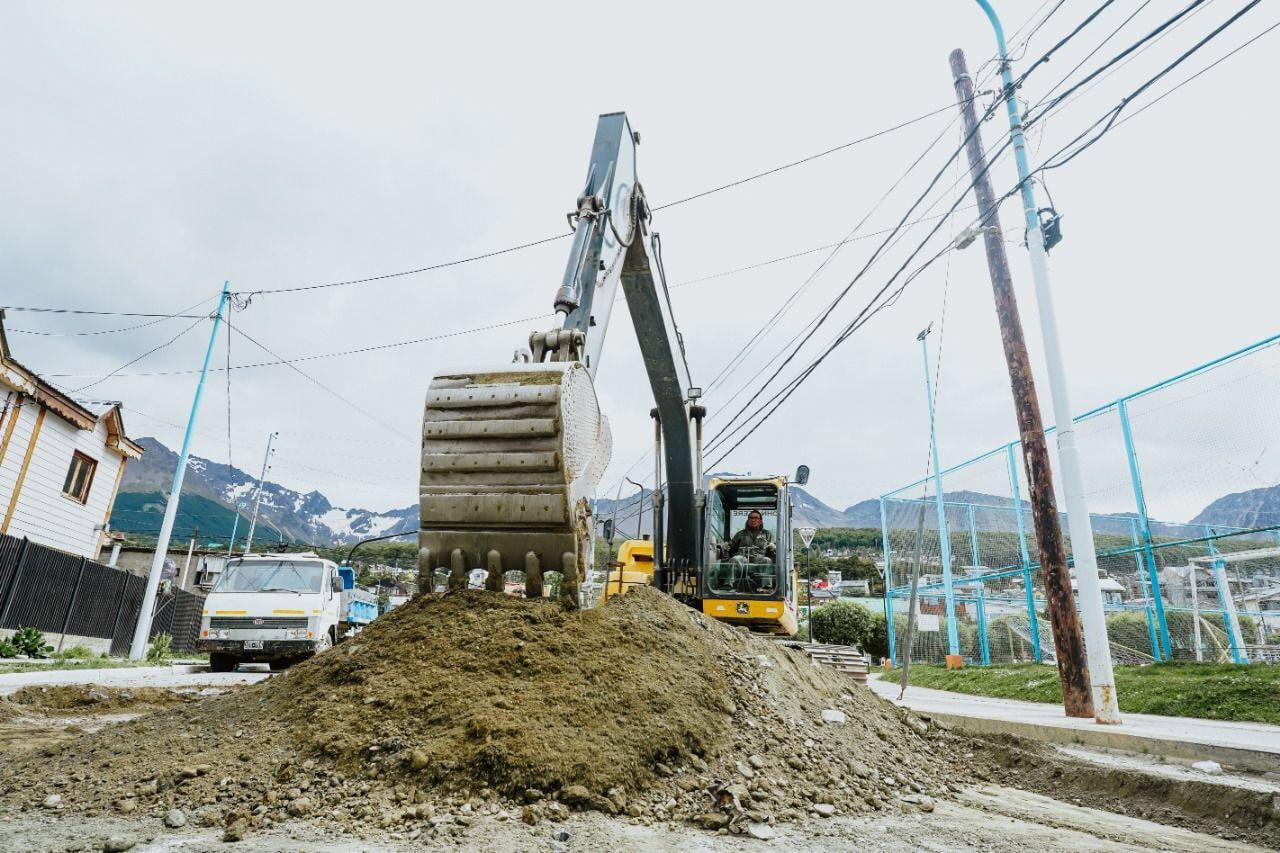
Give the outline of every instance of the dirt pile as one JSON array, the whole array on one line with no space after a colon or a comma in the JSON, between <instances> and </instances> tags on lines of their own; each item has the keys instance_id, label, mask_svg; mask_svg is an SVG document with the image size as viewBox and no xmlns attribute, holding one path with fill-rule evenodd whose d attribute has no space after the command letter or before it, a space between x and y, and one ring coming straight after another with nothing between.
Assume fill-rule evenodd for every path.
<instances>
[{"instance_id":1,"label":"dirt pile","mask_svg":"<svg viewBox=\"0 0 1280 853\"><path fill-rule=\"evenodd\" d=\"M95 685L62 685L58 686L34 686L21 688L5 701L30 711L92 713L110 713L125 710L137 710L139 706L154 707L166 707L176 704L196 701L203 697L198 691L148 687L130 688L112 688Z\"/></svg>"},{"instance_id":2,"label":"dirt pile","mask_svg":"<svg viewBox=\"0 0 1280 853\"><path fill-rule=\"evenodd\" d=\"M229 836L303 815L343 832L374 826L410 833L458 834L482 814L537 823L582 808L629 815L639 821L682 819L732 831L815 814L855 814L889 806L926 809L966 779L959 742L937 727L889 706L842 676L768 640L716 623L645 587L595 610L574 613L548 601L529 602L483 592L421 597L383 617L358 637L266 683L150 715L16 760L0 770L0 788L8 804L32 809L55 793L65 808L162 814L175 807L191 810L199 822L227 824Z\"/></svg>"}]
</instances>

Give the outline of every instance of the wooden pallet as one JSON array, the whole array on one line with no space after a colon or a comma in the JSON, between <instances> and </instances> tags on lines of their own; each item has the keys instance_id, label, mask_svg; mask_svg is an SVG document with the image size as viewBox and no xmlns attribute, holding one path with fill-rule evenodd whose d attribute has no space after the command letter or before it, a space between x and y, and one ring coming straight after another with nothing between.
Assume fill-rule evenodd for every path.
<instances>
[{"instance_id":1,"label":"wooden pallet","mask_svg":"<svg viewBox=\"0 0 1280 853\"><path fill-rule=\"evenodd\" d=\"M783 646L803 652L816 662L845 674L859 684L866 686L869 664L867 656L858 647L826 644L808 643L798 641L789 640L780 642Z\"/></svg>"}]
</instances>

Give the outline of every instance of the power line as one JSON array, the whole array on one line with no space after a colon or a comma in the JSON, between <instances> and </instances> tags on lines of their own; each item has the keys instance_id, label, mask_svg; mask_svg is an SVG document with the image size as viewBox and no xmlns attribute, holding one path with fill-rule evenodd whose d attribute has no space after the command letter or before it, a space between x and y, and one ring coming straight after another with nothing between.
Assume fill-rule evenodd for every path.
<instances>
[{"instance_id":1,"label":"power line","mask_svg":"<svg viewBox=\"0 0 1280 853\"><path fill-rule=\"evenodd\" d=\"M736 422L795 357L832 314L850 291L867 273L884 252L893 238L942 178L952 163L964 150L963 145L956 149L931 179L922 193L917 196L889 236L877 246L871 256L858 272L842 289L819 315L808 331L804 333L800 343L794 347L768 381L759 386L743 406L739 408L708 444L708 449L712 449L726 435L726 431ZM976 123L974 128L965 138L965 142L977 132L986 116L992 115L999 105L997 100L987 107L982 120ZM925 242L932 237L945 220L938 221L926 237ZM907 262L911 260L923 245L923 241ZM950 214L962 199L957 199Z\"/></svg>"},{"instance_id":2,"label":"power line","mask_svg":"<svg viewBox=\"0 0 1280 853\"><path fill-rule=\"evenodd\" d=\"M135 312L127 312L41 307L2 305L0 310L39 313L103 316L134 317L171 319L175 318L196 319L206 319L208 315L199 315L183 313L175 314L170 314ZM204 298L198 305L211 300Z\"/></svg>"},{"instance_id":3,"label":"power line","mask_svg":"<svg viewBox=\"0 0 1280 853\"><path fill-rule=\"evenodd\" d=\"M1280 21L1268 27L1210 64L1180 82L1153 100L1116 123L1113 129L1122 125L1135 118L1173 93L1218 65L1279 27Z\"/></svg>"},{"instance_id":4,"label":"power line","mask_svg":"<svg viewBox=\"0 0 1280 853\"><path fill-rule=\"evenodd\" d=\"M1116 116L1132 100L1230 26L1262 0L1252 0L1233 15L1158 73L1138 87L1112 110L1105 114L1082 134L1062 148L1047 163L1035 171L1039 172L1064 164L1100 139L1113 127ZM758 408L725 439L744 429L745 424L755 420L751 428L717 458L710 467L717 465L762 425L778 409L829 354L876 313L891 304L897 295L871 310L871 306L886 289L882 288L880 292L867 303L863 310L842 332L820 356L815 359L781 391L774 395L777 399L766 412L767 402ZM1104 129L1060 163L1054 164L1053 159L1067 149L1103 121L1107 121L1107 125ZM896 293L900 294L910 282L952 247L948 245L918 268L899 288ZM1238 47L1230 53L1218 60L1220 62L1257 40L1272 30L1280 26L1278 22ZM1017 193L1021 187L1019 183L1003 195L992 208L993 212L998 209L999 203ZM989 169L993 161L989 158L983 170L984 175ZM931 232L915 251L918 251L935 232ZM1007 141L1002 145L1001 151L1009 145ZM902 271L901 266L894 277ZM1184 83L1194 78L1188 78ZM1215 62L1210 67L1219 63Z\"/></svg>"},{"instance_id":5,"label":"power line","mask_svg":"<svg viewBox=\"0 0 1280 853\"><path fill-rule=\"evenodd\" d=\"M886 135L905 128L950 110L955 105L949 104L900 123L791 162L670 202L651 208L655 212L673 207L751 182L812 161Z\"/></svg>"},{"instance_id":6,"label":"power line","mask_svg":"<svg viewBox=\"0 0 1280 853\"><path fill-rule=\"evenodd\" d=\"M1024 126L1029 129L1043 114L1052 109L1084 86L1140 48L1152 39L1157 37L1205 2L1207 0L1194 0L1189 5L1131 44L1102 65L1095 69L1062 93L1048 100L1046 104L1033 108L1030 115L1024 116Z\"/></svg>"},{"instance_id":7,"label":"power line","mask_svg":"<svg viewBox=\"0 0 1280 853\"><path fill-rule=\"evenodd\" d=\"M1115 125L1120 115L1132 101L1231 26L1263 0L1252 0L1158 72L1133 90L1114 107L1052 155L1039 167L1038 172L1048 171L1065 165L1104 137ZM1103 128L1060 160L1056 159L1067 150L1093 131L1100 124ZM1236 50L1242 49L1271 30L1266 30Z\"/></svg>"},{"instance_id":8,"label":"power line","mask_svg":"<svg viewBox=\"0 0 1280 853\"><path fill-rule=\"evenodd\" d=\"M653 207L653 211L668 209L730 189L796 167L884 136L913 125L953 108L950 104L900 122L897 124L813 154L677 200ZM434 264L414 269L360 278L308 285L280 288L268 288L246 291L245 295L298 293L374 282L444 269L494 257L557 241L572 236L571 232L551 236L472 256Z\"/></svg>"},{"instance_id":9,"label":"power line","mask_svg":"<svg viewBox=\"0 0 1280 853\"><path fill-rule=\"evenodd\" d=\"M948 130L944 129L891 185L845 236L799 286L795 288L783 303L765 323L743 345L707 386L708 393L736 370L784 315L788 313L802 295L835 258L842 249L866 223L870 218L945 136ZM947 124L948 129L955 122L954 118Z\"/></svg>"},{"instance_id":10,"label":"power line","mask_svg":"<svg viewBox=\"0 0 1280 853\"><path fill-rule=\"evenodd\" d=\"M436 341L510 326L547 318L549 314L541 314L529 317L414 339L367 346L353 349L305 355L286 360L267 361L210 368L210 372L219 372L277 366L293 363L349 356ZM118 372L112 375L122 378L192 375L200 373L201 369L184 369L182 370L140 372L126 374ZM43 375L56 378L85 377L83 374L49 373Z\"/></svg>"},{"instance_id":11,"label":"power line","mask_svg":"<svg viewBox=\"0 0 1280 853\"><path fill-rule=\"evenodd\" d=\"M414 442L415 440L384 421L368 412L362 407L326 385L297 366L291 361L279 355L241 329L240 335L251 343L271 356L319 388L355 410L366 418L406 441Z\"/></svg>"},{"instance_id":12,"label":"power line","mask_svg":"<svg viewBox=\"0 0 1280 853\"><path fill-rule=\"evenodd\" d=\"M748 422L753 418L759 415L768 404L767 402L749 415L746 416L746 420L741 423L735 428L733 425L739 421L747 411L761 396L765 391L781 373L787 366L799 353L830 315L831 313L853 286L868 270L888 244L889 240L886 240L876 251L867 263L852 280L823 312L804 334L799 343L794 346L780 365L766 381L758 386L747 402L737 410L729 420L708 443L708 449L713 450L742 429L744 424ZM1195 0L1197 1L1185 9L1177 16L1164 24L1123 52L1103 66L1102 70L1113 65L1127 54L1132 52L1139 45L1140 45L1168 27L1171 22L1175 21L1204 0ZM1050 55L1055 51L1059 49L1068 41L1083 29L1083 26L1096 17L1097 10L1089 17L1084 24L1078 26L1064 39L1055 44L1045 55ZM934 178L924 192L913 204L908 213L914 210L933 188L942 174L941 170ZM1059 103L1061 103L1062 99L1072 91L1079 88L1080 83L1063 95L1051 102L1042 112L1042 114L1046 113ZM923 247L924 243L928 241L938 229L941 224L941 221L930 232L925 239L917 248L908 259L908 263ZM1038 59L1027 72L1025 72L1019 77L1018 82L1015 86L1020 85L1041 63ZM808 376L812 368L823 359L830 350L827 350L819 359L808 368L798 377L801 382ZM943 167L943 171L950 165L951 161L957 158L963 149L963 142L961 146L951 157ZM984 119L993 112L998 105L998 100L988 108ZM984 169L984 173L989 170L995 161L995 157L990 157ZM1086 77L1085 82L1096 77L1099 71L1095 71ZM1009 143L1007 141L997 153L996 157L1008 147ZM895 279L905 268L905 263L894 275ZM979 121L972 132L975 134L983 121ZM789 397L794 388L787 390L786 396ZM956 205L953 205L948 215L955 210ZM751 432L755 431L759 424L758 422L755 427L752 427ZM741 442L741 438L734 446ZM974 184L971 180L970 187ZM764 416L767 420L768 413ZM772 408L768 414L772 414ZM1261 0L1254 0L1255 3ZM882 288L881 293L885 290ZM791 347L790 343L787 347ZM719 458L723 459L723 455Z\"/></svg>"},{"instance_id":13,"label":"power line","mask_svg":"<svg viewBox=\"0 0 1280 853\"><path fill-rule=\"evenodd\" d=\"M611 488L615 488L620 482L628 477L635 468L646 460L653 453L652 449L648 449L637 458L624 472L622 476L612 481ZM1016 41L1020 33L1029 26L1036 17L1052 0L1044 0L1012 35L1009 40L1011 43ZM764 263L730 271L724 274L728 274L767 265L773 263L784 260L789 260L790 257L783 256ZM854 238L855 239L866 239L884 234L893 234L898 228L891 228ZM838 243L815 248L798 254L797 257L802 255L833 248L839 244ZM1020 46L1025 49L1028 45L1032 36L1041 27L1037 26L1030 34L1020 42ZM1049 19L1052 15L1062 5L1061 2L1049 12L1041 22L1041 25ZM906 224L911 226L922 223L934 217L923 217ZM730 398L730 402L737 397L749 384L745 384ZM766 363L765 368L774 361L781 355L781 351ZM683 284L691 284L706 279L704 278L686 282L674 286L683 286ZM999 57L997 56L983 65L983 67L994 62L998 62ZM975 76L982 76L982 69L980 68ZM705 278L712 278L717 277L722 274L716 274ZM941 218L949 217L950 211L946 214L943 214Z\"/></svg>"},{"instance_id":14,"label":"power line","mask_svg":"<svg viewBox=\"0 0 1280 853\"><path fill-rule=\"evenodd\" d=\"M1087 54L1069 71L1042 96L1037 106L1050 96L1064 83L1099 52L1139 14L1153 1L1145 0L1117 26L1096 46Z\"/></svg>"},{"instance_id":15,"label":"power line","mask_svg":"<svg viewBox=\"0 0 1280 853\"><path fill-rule=\"evenodd\" d=\"M107 374L85 385L72 389L72 393L78 393L88 388L93 387L115 376L128 367L173 344L203 322L209 319L208 317L200 317L173 337L166 341L146 351Z\"/></svg>"},{"instance_id":16,"label":"power line","mask_svg":"<svg viewBox=\"0 0 1280 853\"><path fill-rule=\"evenodd\" d=\"M152 326L175 318L193 318L199 316L187 313L208 301L212 301L215 297L208 297L174 314L160 316L156 319L141 323L118 328L91 331L69 332L57 332L7 327L6 332L11 332L36 336L57 337L77 337L106 335L132 331ZM92 314L109 312L89 312L53 309L19 308L7 308L3 310L43 311L47 312L81 314L88 313ZM125 316L142 316L140 315L121 315Z\"/></svg>"}]
</instances>

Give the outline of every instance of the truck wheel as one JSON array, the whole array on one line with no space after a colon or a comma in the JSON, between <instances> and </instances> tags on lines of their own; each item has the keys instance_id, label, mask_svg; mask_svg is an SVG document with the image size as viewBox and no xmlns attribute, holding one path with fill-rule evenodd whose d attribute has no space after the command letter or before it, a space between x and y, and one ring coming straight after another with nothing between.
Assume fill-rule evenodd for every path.
<instances>
[{"instance_id":1,"label":"truck wheel","mask_svg":"<svg viewBox=\"0 0 1280 853\"><path fill-rule=\"evenodd\" d=\"M238 661L234 655L214 652L210 654L210 668L211 672L231 672L235 670L238 665Z\"/></svg>"},{"instance_id":2,"label":"truck wheel","mask_svg":"<svg viewBox=\"0 0 1280 853\"><path fill-rule=\"evenodd\" d=\"M327 632L317 640L315 648L315 654L318 655L327 651L333 647L332 635Z\"/></svg>"}]
</instances>

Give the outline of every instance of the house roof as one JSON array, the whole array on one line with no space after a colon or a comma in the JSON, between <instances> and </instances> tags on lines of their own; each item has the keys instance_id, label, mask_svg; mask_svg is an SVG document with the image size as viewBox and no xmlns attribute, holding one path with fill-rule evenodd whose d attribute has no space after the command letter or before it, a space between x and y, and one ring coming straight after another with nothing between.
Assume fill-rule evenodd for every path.
<instances>
[{"instance_id":1,"label":"house roof","mask_svg":"<svg viewBox=\"0 0 1280 853\"><path fill-rule=\"evenodd\" d=\"M101 421L105 421L108 434L108 445L128 458L139 459L144 449L126 436L119 402L108 403L102 411L94 411L46 381L33 371L13 358L4 327L5 312L0 309L0 378L34 399L39 403L79 429L92 429Z\"/></svg>"}]
</instances>

